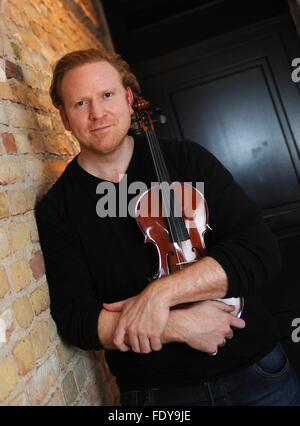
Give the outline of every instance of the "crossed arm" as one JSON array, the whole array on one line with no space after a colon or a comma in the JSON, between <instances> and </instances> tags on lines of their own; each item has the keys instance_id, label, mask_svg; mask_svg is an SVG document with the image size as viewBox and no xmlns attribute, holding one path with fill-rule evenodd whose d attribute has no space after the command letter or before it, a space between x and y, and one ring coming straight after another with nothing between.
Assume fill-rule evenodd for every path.
<instances>
[{"instance_id":1,"label":"crossed arm","mask_svg":"<svg viewBox=\"0 0 300 426\"><path fill-rule=\"evenodd\" d=\"M163 344L173 342L183 342L200 351L211 353L215 352L219 346L223 344L225 339L233 336L232 327L241 328L245 327L245 322L231 314L235 308L224 303L210 300L225 297L227 289L227 276L220 264L212 258L207 256L201 260L172 275L161 278L152 282L137 296L118 302L110 304L103 304L104 308L100 314L98 322L98 332L101 343L108 349L118 349L122 351L132 350L139 353L148 353L153 350L160 350ZM174 309L169 309L178 305L192 302L198 302Z\"/></svg>"}]
</instances>

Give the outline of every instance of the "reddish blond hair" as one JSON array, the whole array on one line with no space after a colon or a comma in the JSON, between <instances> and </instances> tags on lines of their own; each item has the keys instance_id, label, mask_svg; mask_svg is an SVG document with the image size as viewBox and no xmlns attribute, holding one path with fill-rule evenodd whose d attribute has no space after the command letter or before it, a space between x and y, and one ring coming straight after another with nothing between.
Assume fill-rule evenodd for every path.
<instances>
[{"instance_id":1,"label":"reddish blond hair","mask_svg":"<svg viewBox=\"0 0 300 426\"><path fill-rule=\"evenodd\" d=\"M56 63L49 92L53 105L57 108L63 106L63 102L60 90L63 77L66 72L78 66L99 61L106 61L112 65L120 74L124 88L130 87L134 96L134 100L140 95L141 91L139 84L134 74L132 73L128 64L119 54L110 52L103 48L104 49L90 49L74 51L65 55Z\"/></svg>"}]
</instances>

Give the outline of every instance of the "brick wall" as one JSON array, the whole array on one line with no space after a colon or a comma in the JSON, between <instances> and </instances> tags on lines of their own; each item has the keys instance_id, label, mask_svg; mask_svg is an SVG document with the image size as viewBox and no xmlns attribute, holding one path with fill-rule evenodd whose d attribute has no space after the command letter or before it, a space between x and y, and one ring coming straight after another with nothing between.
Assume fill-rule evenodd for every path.
<instances>
[{"instance_id":1,"label":"brick wall","mask_svg":"<svg viewBox=\"0 0 300 426\"><path fill-rule=\"evenodd\" d=\"M50 405L111 405L118 402L118 394L114 382L108 371L101 352L85 352L66 345L58 337L55 325L49 313L49 294L33 211L36 200L49 188L62 172L67 164L78 152L78 144L62 127L58 113L51 105L48 93L53 63L64 54L71 50L99 46L107 37L98 23L92 0L1 0L0 5L0 405L23 405L27 406Z\"/></svg>"}]
</instances>

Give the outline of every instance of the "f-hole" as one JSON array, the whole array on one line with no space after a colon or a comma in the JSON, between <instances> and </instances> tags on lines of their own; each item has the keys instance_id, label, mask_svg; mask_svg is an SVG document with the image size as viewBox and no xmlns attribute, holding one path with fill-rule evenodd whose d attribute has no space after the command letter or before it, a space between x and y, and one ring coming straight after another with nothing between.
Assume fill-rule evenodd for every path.
<instances>
[{"instance_id":1,"label":"f-hole","mask_svg":"<svg viewBox=\"0 0 300 426\"><path fill-rule=\"evenodd\" d=\"M199 248L195 246L194 247L193 245L192 250L194 253L196 249L197 250L199 254L200 257L204 257L203 256Z\"/></svg>"},{"instance_id":2,"label":"f-hole","mask_svg":"<svg viewBox=\"0 0 300 426\"><path fill-rule=\"evenodd\" d=\"M171 269L170 265L169 258L170 255L174 256L176 254L172 251L170 251L166 253L166 263L168 270L168 274L171 274Z\"/></svg>"}]
</instances>

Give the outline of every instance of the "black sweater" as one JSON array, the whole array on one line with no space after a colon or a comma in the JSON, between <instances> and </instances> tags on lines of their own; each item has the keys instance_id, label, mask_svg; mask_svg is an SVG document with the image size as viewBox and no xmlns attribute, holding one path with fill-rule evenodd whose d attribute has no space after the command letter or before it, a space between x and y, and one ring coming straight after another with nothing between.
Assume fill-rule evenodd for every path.
<instances>
[{"instance_id":1,"label":"black sweater","mask_svg":"<svg viewBox=\"0 0 300 426\"><path fill-rule=\"evenodd\" d=\"M243 314L246 324L244 330L234 330L234 336L214 357L193 349L183 343L172 343L164 345L161 351L144 354L114 350L106 351L106 360L119 385L127 388L145 384L160 386L178 385L197 382L225 375L250 364L269 352L279 340L273 319L265 309L259 298L260 288L269 286L271 291L280 267L280 256L278 248L257 207L245 194L229 173L214 156L194 142L161 141L161 145L172 181L204 182L205 197L209 207L209 223L212 230L205 234L207 253L221 264L228 276L228 297L245 296L245 306ZM41 246L44 256L51 303L51 313L57 325L59 334L69 343L87 350L97 350L102 348L97 332L98 317L104 301L108 303L125 299L138 294L148 283L147 278L155 275L158 266L156 250L152 244L145 244L143 236L133 217L112 217L100 218L96 212L96 205L102 195L96 194L96 187L102 180L88 173L79 166L75 157L68 165L60 178L37 205L36 214ZM127 183L143 180L148 186L157 181L147 145L143 138L136 138L133 155L127 171ZM119 184L114 184L118 198ZM128 195L128 202L137 194Z\"/></svg>"}]
</instances>

